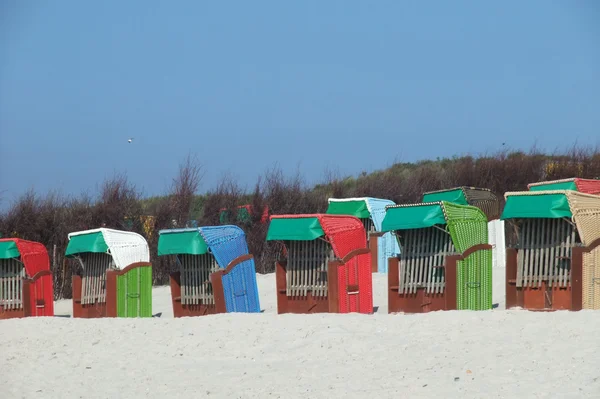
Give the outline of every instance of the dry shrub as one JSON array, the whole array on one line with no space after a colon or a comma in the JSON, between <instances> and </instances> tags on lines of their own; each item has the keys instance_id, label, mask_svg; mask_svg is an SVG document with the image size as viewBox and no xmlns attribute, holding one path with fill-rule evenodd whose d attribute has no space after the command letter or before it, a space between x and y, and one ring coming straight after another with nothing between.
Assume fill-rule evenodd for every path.
<instances>
[{"instance_id":1,"label":"dry shrub","mask_svg":"<svg viewBox=\"0 0 600 399\"><path fill-rule=\"evenodd\" d=\"M220 217L221 208L230 213L226 224L235 223L236 209L238 205L242 205L243 195L243 191L237 183L235 179L229 174L223 174L215 190L208 193L204 202L203 211L203 215L201 221L202 225L212 226L221 224Z\"/></svg>"},{"instance_id":2,"label":"dry shrub","mask_svg":"<svg viewBox=\"0 0 600 399\"><path fill-rule=\"evenodd\" d=\"M192 157L190 153L180 165L178 176L174 179L171 194L172 209L174 213L174 218L178 226L184 226L190 219L195 196L197 192L203 177L203 170L196 157Z\"/></svg>"},{"instance_id":3,"label":"dry shrub","mask_svg":"<svg viewBox=\"0 0 600 399\"><path fill-rule=\"evenodd\" d=\"M272 272L280 249L278 245L265 241L268 224L260 221L264 207L268 206L271 214L292 214L325 212L328 197L368 196L391 199L397 203L421 202L423 192L465 185L489 188L502 198L506 191L526 190L527 183L571 177L600 178L600 149L574 146L567 151L544 154L535 147L528 151L505 151L477 156L465 156L412 163L396 163L384 170L361 174L356 177L342 177L337 170L327 169L324 174L324 181L312 187L308 186L299 171L287 177L277 164L265 172L258 180L251 191L246 192L231 175L224 175L215 190L203 196L197 195L203 175L203 170L196 158L189 155L183 161L167 196L146 201L124 175L116 175L104 182L97 198L84 195L74 199L53 192L43 196L32 191L26 192L0 215L0 232L3 237L17 237L43 242L49 250L54 276L56 297L70 297L71 291L70 281L71 269L65 266L63 255L66 249L68 233L102 226L135 231L145 235L149 243L153 265L154 283L165 284L174 264L172 257L157 258L158 231L165 228L184 227L194 218L200 218L200 225L218 225L220 208L234 209L239 205L252 204L251 222L240 226L245 230L249 247L256 260L257 271L261 273ZM142 227L142 217L153 216L151 228L147 231Z\"/></svg>"},{"instance_id":4,"label":"dry shrub","mask_svg":"<svg viewBox=\"0 0 600 399\"><path fill-rule=\"evenodd\" d=\"M150 236L146 235L150 250L151 258L153 265L153 280L155 284L168 284L170 273L176 270L176 262L174 256L158 256L158 245L159 231L163 229L187 227L192 218L197 192L200 186L204 173L203 168L196 157L189 153L184 160L180 163L177 176L173 180L169 195L159 199L153 205L153 209L146 215L155 217Z\"/></svg>"}]
</instances>

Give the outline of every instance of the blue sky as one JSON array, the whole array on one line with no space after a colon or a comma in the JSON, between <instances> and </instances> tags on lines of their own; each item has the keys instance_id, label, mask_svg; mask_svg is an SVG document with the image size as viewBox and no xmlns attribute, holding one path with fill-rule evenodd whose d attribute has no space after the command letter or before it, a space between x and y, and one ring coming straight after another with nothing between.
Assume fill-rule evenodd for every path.
<instances>
[{"instance_id":1,"label":"blue sky","mask_svg":"<svg viewBox=\"0 0 600 399\"><path fill-rule=\"evenodd\" d=\"M242 185L252 186L258 175L277 161L287 174L299 167L309 182L322 179L326 166L346 175L387 167L390 163L499 150L503 141L511 148L529 148L534 142L551 151L574 144L597 146L600 139L600 3L593 1L435 1L219 1L116 1L88 2L66 1L17 1L0 3L0 192L5 204L32 187L39 191L58 190L68 195L93 190L104 178L123 171L147 195L164 193L185 154L195 152L206 169L202 192L213 187L224 172L234 175Z\"/></svg>"}]
</instances>

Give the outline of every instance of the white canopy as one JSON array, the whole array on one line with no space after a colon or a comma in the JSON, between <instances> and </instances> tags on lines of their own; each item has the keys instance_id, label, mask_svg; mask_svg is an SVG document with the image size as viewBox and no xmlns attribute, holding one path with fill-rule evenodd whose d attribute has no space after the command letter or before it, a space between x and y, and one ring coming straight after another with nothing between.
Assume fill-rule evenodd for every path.
<instances>
[{"instance_id":1,"label":"white canopy","mask_svg":"<svg viewBox=\"0 0 600 399\"><path fill-rule=\"evenodd\" d=\"M110 254L113 258L115 265L118 269L122 269L135 262L150 262L149 248L146 239L137 233L104 228L100 228L70 233L68 236L69 240L69 246L67 249L67 255L76 253L91 252L102 252Z\"/></svg>"}]
</instances>

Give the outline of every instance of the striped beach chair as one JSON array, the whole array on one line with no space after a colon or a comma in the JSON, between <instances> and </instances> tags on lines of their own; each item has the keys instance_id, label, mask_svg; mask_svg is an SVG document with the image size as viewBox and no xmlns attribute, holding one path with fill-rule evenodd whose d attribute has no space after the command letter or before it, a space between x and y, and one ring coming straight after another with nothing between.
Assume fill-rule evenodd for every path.
<instances>
[{"instance_id":1,"label":"striped beach chair","mask_svg":"<svg viewBox=\"0 0 600 399\"><path fill-rule=\"evenodd\" d=\"M388 262L388 258L399 255L399 248L397 242L390 232L385 233L381 231L383 218L385 217L385 206L394 205L393 201L382 199L366 197L363 198L347 198L343 199L331 198L328 201L328 207L326 214L348 215L358 217L364 225L371 254L372 272L387 273Z\"/></svg>"},{"instance_id":2,"label":"striped beach chair","mask_svg":"<svg viewBox=\"0 0 600 399\"><path fill-rule=\"evenodd\" d=\"M391 314L395 312L416 313L438 310L468 309L475 310L486 310L492 308L492 246L488 244L487 218L479 208L442 201L437 202L391 206L387 208L383 226L383 231L393 231L398 241L400 248L400 258L390 258L388 270L388 310Z\"/></svg>"},{"instance_id":3,"label":"striped beach chair","mask_svg":"<svg viewBox=\"0 0 600 399\"><path fill-rule=\"evenodd\" d=\"M511 227L512 234L507 234L506 301L506 308L520 307L531 310L561 310L600 309L600 196L593 195L571 190L534 191L523 192L509 192L505 194L506 202L502 217Z\"/></svg>"},{"instance_id":4,"label":"striped beach chair","mask_svg":"<svg viewBox=\"0 0 600 399\"><path fill-rule=\"evenodd\" d=\"M136 233L103 228L70 233L65 256L75 261L80 272L72 277L73 301L73 317L89 318L106 317L152 317L152 270L147 242L142 236Z\"/></svg>"},{"instance_id":5,"label":"striped beach chair","mask_svg":"<svg viewBox=\"0 0 600 399\"><path fill-rule=\"evenodd\" d=\"M239 312L253 313L260 312L260 307L254 260L248 249L244 232L238 226L227 225L193 228L163 230L159 231L158 256L174 255L179 270L171 275L170 282L174 317L199 316L218 313Z\"/></svg>"},{"instance_id":6,"label":"striped beach chair","mask_svg":"<svg viewBox=\"0 0 600 399\"><path fill-rule=\"evenodd\" d=\"M0 239L0 319L34 316L54 316L53 280L47 251L44 245L40 243L14 238Z\"/></svg>"},{"instance_id":7,"label":"striped beach chair","mask_svg":"<svg viewBox=\"0 0 600 399\"><path fill-rule=\"evenodd\" d=\"M272 215L267 235L267 240L280 242L283 246L281 251L282 257L276 264L276 283L278 307L278 313L347 313L352 312L373 313L372 277L370 251L367 247L366 235L364 225L358 218L351 216L316 214L306 215Z\"/></svg>"}]
</instances>

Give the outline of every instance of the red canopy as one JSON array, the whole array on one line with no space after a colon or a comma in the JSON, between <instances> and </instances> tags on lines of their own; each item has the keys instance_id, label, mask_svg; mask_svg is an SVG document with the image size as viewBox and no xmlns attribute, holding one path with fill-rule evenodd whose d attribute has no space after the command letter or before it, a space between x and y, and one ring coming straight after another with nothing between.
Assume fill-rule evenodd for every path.
<instances>
[{"instance_id":1,"label":"red canopy","mask_svg":"<svg viewBox=\"0 0 600 399\"><path fill-rule=\"evenodd\" d=\"M20 254L21 260L24 265L26 273L30 277L41 271L50 270L50 265L48 253L44 245L40 243L16 238L7 238L3 239L0 239L0 242L7 242L11 241L15 243Z\"/></svg>"}]
</instances>

